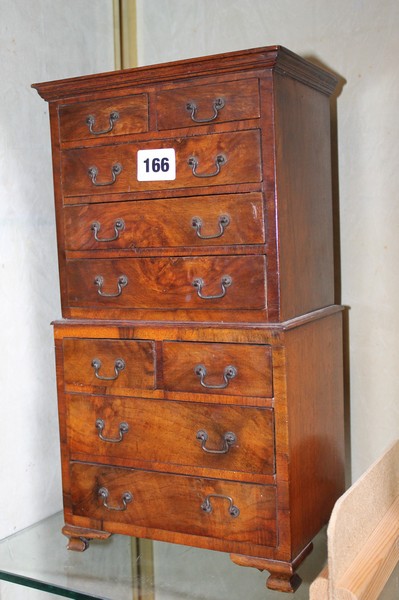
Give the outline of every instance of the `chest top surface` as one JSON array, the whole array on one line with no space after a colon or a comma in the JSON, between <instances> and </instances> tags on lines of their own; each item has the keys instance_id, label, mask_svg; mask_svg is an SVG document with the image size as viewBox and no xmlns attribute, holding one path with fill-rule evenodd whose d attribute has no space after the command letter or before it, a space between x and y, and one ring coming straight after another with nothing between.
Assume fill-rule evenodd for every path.
<instances>
[{"instance_id":1,"label":"chest top surface","mask_svg":"<svg viewBox=\"0 0 399 600\"><path fill-rule=\"evenodd\" d=\"M335 88L337 81L332 74L309 62L282 46L275 45L251 49L195 58L123 70L34 84L32 85L46 101L56 101L78 95L96 91L115 89L123 90L125 87L194 78L200 75L205 76L234 73L238 71L262 70L275 71L297 79L327 94L331 94Z\"/></svg>"}]
</instances>

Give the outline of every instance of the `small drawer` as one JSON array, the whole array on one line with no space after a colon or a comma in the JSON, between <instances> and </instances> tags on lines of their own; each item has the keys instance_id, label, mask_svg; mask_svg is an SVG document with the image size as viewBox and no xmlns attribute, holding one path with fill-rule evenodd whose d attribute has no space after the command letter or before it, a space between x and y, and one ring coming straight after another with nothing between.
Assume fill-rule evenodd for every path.
<instances>
[{"instance_id":1,"label":"small drawer","mask_svg":"<svg viewBox=\"0 0 399 600\"><path fill-rule=\"evenodd\" d=\"M224 343L164 342L163 347L163 355L164 385L165 389L173 391L248 396L273 397L271 347L264 345L248 345Z\"/></svg>"},{"instance_id":2,"label":"small drawer","mask_svg":"<svg viewBox=\"0 0 399 600\"><path fill-rule=\"evenodd\" d=\"M274 547L277 541L276 532L276 492L273 486L246 484L228 481L103 466L94 464L72 463L70 467L71 475L71 502L74 515L98 520L101 522L116 523L133 526L130 533L134 536L134 527L177 532L238 542L245 542Z\"/></svg>"},{"instance_id":3,"label":"small drawer","mask_svg":"<svg viewBox=\"0 0 399 600\"><path fill-rule=\"evenodd\" d=\"M64 202L72 202L68 197L97 195L107 195L108 199L110 194L146 192L153 190L163 190L257 182L261 182L260 139L258 129L239 132L186 137L131 144L119 144L80 149L64 150L62 160L62 179ZM175 157L176 173L162 175L159 159L155 159L159 173L154 180L138 180L137 170L138 150L159 150L161 156L164 149L169 149Z\"/></svg>"},{"instance_id":4,"label":"small drawer","mask_svg":"<svg viewBox=\"0 0 399 600\"><path fill-rule=\"evenodd\" d=\"M69 307L94 308L118 308L135 309L157 308L166 310L185 309L261 309L265 307L265 256L250 256L180 257L115 259L83 259L67 261L68 303Z\"/></svg>"},{"instance_id":5,"label":"small drawer","mask_svg":"<svg viewBox=\"0 0 399 600\"><path fill-rule=\"evenodd\" d=\"M127 97L63 105L59 109L60 137L62 142L75 141L98 138L112 138L116 136L148 131L148 102L146 93Z\"/></svg>"},{"instance_id":6,"label":"small drawer","mask_svg":"<svg viewBox=\"0 0 399 600\"><path fill-rule=\"evenodd\" d=\"M63 354L64 382L66 391L81 391L99 388L102 393L105 389L107 394L117 394L128 395L139 390L151 390L155 388L155 346L153 341L146 341L91 339L65 338L63 342Z\"/></svg>"},{"instance_id":7,"label":"small drawer","mask_svg":"<svg viewBox=\"0 0 399 600\"><path fill-rule=\"evenodd\" d=\"M250 79L245 81L229 82L220 82L207 85L198 85L186 87L177 87L170 90L159 92L156 97L157 125L159 130L201 125L256 118L260 117L258 79Z\"/></svg>"},{"instance_id":8,"label":"small drawer","mask_svg":"<svg viewBox=\"0 0 399 600\"><path fill-rule=\"evenodd\" d=\"M273 475L274 471L274 428L273 410L241 407L202 404L191 402L177 402L132 398L113 398L73 395L67 396L67 420L69 447L74 458L85 460L86 455L116 459L129 459L129 466L141 466L143 462L163 464L165 469L173 469L174 465Z\"/></svg>"},{"instance_id":9,"label":"small drawer","mask_svg":"<svg viewBox=\"0 0 399 600\"><path fill-rule=\"evenodd\" d=\"M150 248L196 247L241 244L261 244L265 242L263 203L261 193L208 196L198 198L190 198L97 204L71 205L64 207L65 238L65 246L67 250L92 250Z\"/></svg>"}]
</instances>

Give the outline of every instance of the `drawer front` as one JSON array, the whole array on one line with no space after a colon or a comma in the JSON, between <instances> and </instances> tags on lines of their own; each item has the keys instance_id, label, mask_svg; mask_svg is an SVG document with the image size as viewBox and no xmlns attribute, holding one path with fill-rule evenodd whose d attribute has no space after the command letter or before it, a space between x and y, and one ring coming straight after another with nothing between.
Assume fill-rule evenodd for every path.
<instances>
[{"instance_id":1,"label":"drawer front","mask_svg":"<svg viewBox=\"0 0 399 600\"><path fill-rule=\"evenodd\" d=\"M180 87L158 93L156 98L157 126L159 130L193 126L212 122L216 123L255 118L260 117L258 79L250 79L245 81L231 82L222 82L205 85L200 85L185 87Z\"/></svg>"},{"instance_id":2,"label":"drawer front","mask_svg":"<svg viewBox=\"0 0 399 600\"><path fill-rule=\"evenodd\" d=\"M260 149L259 131L255 130L230 133L187 137L132 144L115 145L69 150L63 153L63 163L62 176L64 197L87 195L107 195L116 193L141 192L152 190L160 190L255 182L261 182ZM137 150L174 148L176 156L176 176L175 180L137 181ZM194 157L197 162L197 166L190 165L188 161ZM225 163L220 165L217 160L221 155ZM94 179L92 169L97 171Z\"/></svg>"},{"instance_id":3,"label":"drawer front","mask_svg":"<svg viewBox=\"0 0 399 600\"><path fill-rule=\"evenodd\" d=\"M262 194L258 193L245 194L212 196L189 199L190 198L100 204L72 205L64 207L65 229L65 245L67 250L89 250L119 248L126 249L162 247L166 248L190 246L198 247L211 245L260 244L265 242Z\"/></svg>"},{"instance_id":4,"label":"drawer front","mask_svg":"<svg viewBox=\"0 0 399 600\"><path fill-rule=\"evenodd\" d=\"M153 341L146 341L64 338L63 343L64 377L65 389L71 391L80 391L86 388L99 388L100 393L106 390L106 394L129 394L138 390L150 390L155 388L155 346Z\"/></svg>"},{"instance_id":5,"label":"drawer front","mask_svg":"<svg viewBox=\"0 0 399 600\"><path fill-rule=\"evenodd\" d=\"M71 495L73 514L103 521L126 524L153 529L165 530L241 542L250 542L261 545L276 546L276 495L274 487L159 473L78 463L71 463Z\"/></svg>"},{"instance_id":6,"label":"drawer front","mask_svg":"<svg viewBox=\"0 0 399 600\"><path fill-rule=\"evenodd\" d=\"M112 138L119 135L148 132L148 102L146 93L133 96L64 105L59 108L60 137L62 142L75 141L96 138Z\"/></svg>"},{"instance_id":7,"label":"drawer front","mask_svg":"<svg viewBox=\"0 0 399 600\"><path fill-rule=\"evenodd\" d=\"M164 385L167 390L195 393L225 394L247 396L273 397L271 347L263 345L250 345L223 343L164 342L163 347L163 365Z\"/></svg>"},{"instance_id":8,"label":"drawer front","mask_svg":"<svg viewBox=\"0 0 399 600\"><path fill-rule=\"evenodd\" d=\"M261 309L265 307L265 256L228 256L212 257L206 256L193 258L181 257L153 258L71 260L67 262L68 302L70 307L95 308L156 308L168 310L179 309Z\"/></svg>"},{"instance_id":9,"label":"drawer front","mask_svg":"<svg viewBox=\"0 0 399 600\"><path fill-rule=\"evenodd\" d=\"M187 402L169 402L136 398L113 398L73 395L67 396L67 417L69 448L74 457L89 455L93 456L126 459L135 461L200 467L250 473L274 474L274 430L272 409L262 409L202 404Z\"/></svg>"}]
</instances>

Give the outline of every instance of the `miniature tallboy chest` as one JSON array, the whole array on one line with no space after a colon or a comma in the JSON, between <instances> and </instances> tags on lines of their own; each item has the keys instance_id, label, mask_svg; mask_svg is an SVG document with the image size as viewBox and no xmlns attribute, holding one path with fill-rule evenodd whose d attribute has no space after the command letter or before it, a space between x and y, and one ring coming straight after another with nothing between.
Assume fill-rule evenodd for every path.
<instances>
[{"instance_id":1,"label":"miniature tallboy chest","mask_svg":"<svg viewBox=\"0 0 399 600\"><path fill-rule=\"evenodd\" d=\"M330 157L330 96L336 84L334 77L279 46L269 47L34 85L50 108L61 295L63 320L54 323L62 458L65 527L70 549L85 550L89 540L119 533L229 552L234 563L269 570L268 588L291 592L300 581L295 569L311 549L311 539L326 522L336 499L344 490L343 421L342 307L335 305Z\"/></svg>"}]
</instances>

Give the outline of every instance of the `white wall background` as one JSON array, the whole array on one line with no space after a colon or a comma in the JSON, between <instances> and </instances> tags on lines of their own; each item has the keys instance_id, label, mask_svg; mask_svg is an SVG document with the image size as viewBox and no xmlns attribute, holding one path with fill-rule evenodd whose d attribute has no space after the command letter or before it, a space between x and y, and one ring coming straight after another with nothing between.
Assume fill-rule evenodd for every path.
<instances>
[{"instance_id":1,"label":"white wall background","mask_svg":"<svg viewBox=\"0 0 399 600\"><path fill-rule=\"evenodd\" d=\"M61 506L61 491L53 345L51 321L60 317L49 132L47 105L31 87L31 83L114 69L112 0L34 0L0 0L0 329L0 380L1 402L0 446L0 539L59 510ZM47 594L3 583L0 587L1 600L27 599L40 597L49 598Z\"/></svg>"},{"instance_id":2,"label":"white wall background","mask_svg":"<svg viewBox=\"0 0 399 600\"><path fill-rule=\"evenodd\" d=\"M255 47L280 44L305 57L309 57L330 69L346 81L337 100L338 116L338 154L342 290L342 303L349 306L351 444L352 448L352 476L355 480L383 451L393 439L399 438L399 384L398 369L399 313L398 306L399 284L399 93L399 72L397 64L399 53L399 3L395 0L295 0L137 0L138 55L140 65Z\"/></svg>"}]
</instances>

